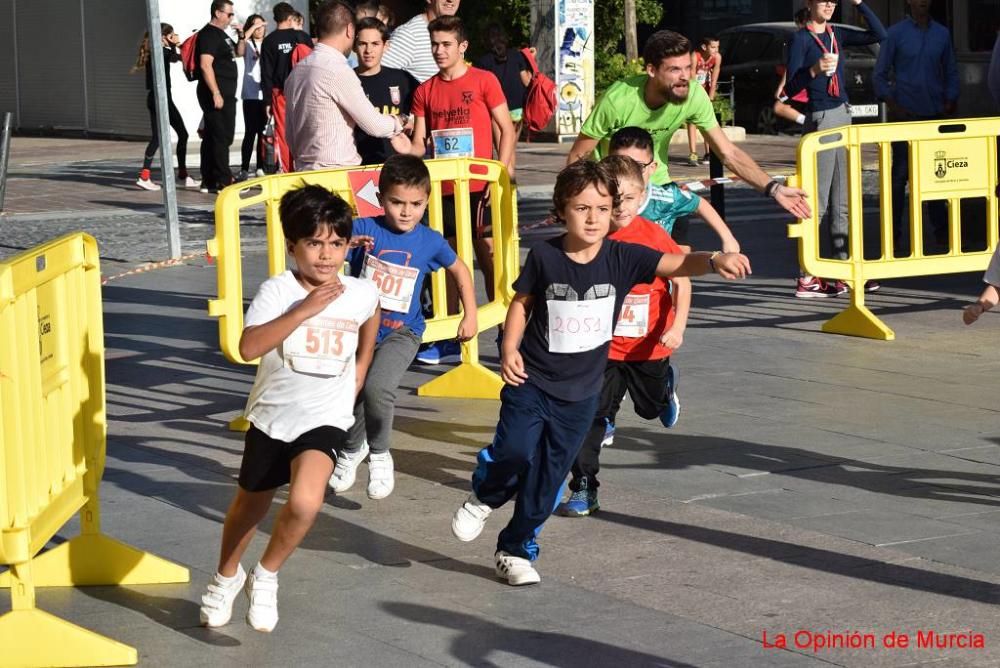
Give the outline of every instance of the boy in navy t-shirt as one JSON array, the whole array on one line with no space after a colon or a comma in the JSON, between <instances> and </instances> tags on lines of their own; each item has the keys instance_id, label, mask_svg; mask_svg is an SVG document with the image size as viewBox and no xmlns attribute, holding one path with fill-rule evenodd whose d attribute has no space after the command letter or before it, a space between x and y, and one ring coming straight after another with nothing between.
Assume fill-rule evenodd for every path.
<instances>
[{"instance_id":1,"label":"boy in navy t-shirt","mask_svg":"<svg viewBox=\"0 0 1000 668\"><path fill-rule=\"evenodd\" d=\"M579 161L565 168L558 176L553 195L555 216L566 226L566 234L533 247L514 286L516 293L506 318L501 353L501 374L506 384L501 393L500 417L493 442L478 454L478 465L472 477L472 493L453 516L452 531L461 541L471 541L480 534L491 511L517 496L513 517L498 537L495 574L512 585L536 584L541 578L531 563L539 554L536 536L559 500L560 490L595 415L611 337L625 297L635 284L651 282L655 277L684 276L717 271L726 278L741 278L750 271L747 257L733 253L664 254L642 246L607 240L612 210L618 198L617 185L607 168L590 161Z\"/></svg>"},{"instance_id":2,"label":"boy in navy t-shirt","mask_svg":"<svg viewBox=\"0 0 1000 668\"><path fill-rule=\"evenodd\" d=\"M457 340L466 341L478 334L476 301L470 272L441 234L420 223L427 206L430 189L430 175L422 159L409 155L392 155L381 168L379 197L386 214L378 218L362 218L354 221L354 236L370 237L370 248L352 250L349 260L353 274L373 281L378 289L382 314L375 352L365 385L358 397L347 445L340 452L329 486L339 494L354 485L357 467L370 453L368 495L372 499L386 498L394 488L393 460L389 451L396 395L401 377L415 357L425 328L425 322L420 303L420 288L427 273L446 268L458 287L463 313L457 332Z\"/></svg>"}]
</instances>

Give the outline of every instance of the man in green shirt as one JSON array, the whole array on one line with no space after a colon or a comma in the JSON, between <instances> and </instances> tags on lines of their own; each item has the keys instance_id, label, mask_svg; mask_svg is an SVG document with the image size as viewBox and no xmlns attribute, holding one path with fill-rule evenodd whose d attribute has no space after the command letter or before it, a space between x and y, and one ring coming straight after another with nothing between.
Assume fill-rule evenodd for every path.
<instances>
[{"instance_id":1,"label":"man in green shirt","mask_svg":"<svg viewBox=\"0 0 1000 668\"><path fill-rule=\"evenodd\" d=\"M756 189L773 198L783 207L798 218L810 218L811 212L804 191L779 184L768 176L751 157L729 140L718 125L711 102L703 88L698 85L690 86L691 72L690 42L685 36L664 29L653 34L646 43L643 54L646 65L646 74L623 80L611 86L601 98L585 122L569 154L568 163L589 157L596 151L599 158L606 152L607 140L619 129L630 125L647 129L654 139L654 154L659 166L650 180L658 186L670 181L667 165L669 142L675 131L690 122L702 131L710 147L729 169Z\"/></svg>"}]
</instances>

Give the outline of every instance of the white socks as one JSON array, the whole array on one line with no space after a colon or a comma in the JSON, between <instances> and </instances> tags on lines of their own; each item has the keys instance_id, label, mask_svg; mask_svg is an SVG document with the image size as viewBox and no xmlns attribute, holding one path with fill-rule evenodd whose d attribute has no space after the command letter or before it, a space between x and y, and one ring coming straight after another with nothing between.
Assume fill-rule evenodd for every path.
<instances>
[{"instance_id":1,"label":"white socks","mask_svg":"<svg viewBox=\"0 0 1000 668\"><path fill-rule=\"evenodd\" d=\"M258 563L253 570L255 577L263 579L277 579L278 573L269 571L258 562Z\"/></svg>"}]
</instances>

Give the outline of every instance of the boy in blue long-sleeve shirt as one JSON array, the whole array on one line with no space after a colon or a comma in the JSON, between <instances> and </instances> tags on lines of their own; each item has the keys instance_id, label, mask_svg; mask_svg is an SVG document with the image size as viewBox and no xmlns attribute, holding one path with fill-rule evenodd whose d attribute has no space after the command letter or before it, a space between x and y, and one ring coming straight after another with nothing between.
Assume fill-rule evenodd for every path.
<instances>
[{"instance_id":1,"label":"boy in blue long-sleeve shirt","mask_svg":"<svg viewBox=\"0 0 1000 668\"><path fill-rule=\"evenodd\" d=\"M838 3L830 0L806 0L805 5L810 14L806 27L793 34L788 51L786 93L791 98L806 88L809 94L805 131L810 132L851 125L843 58L839 57L842 49L849 46L870 44L883 41L886 31L873 11L860 0L851 0L870 26L867 31L847 30L829 23ZM843 149L823 151L818 158L818 191L817 196L818 220L822 222L829 212L829 244L834 259L848 258L847 157ZM839 282L829 285L822 279L804 275L798 281L796 297L827 297L842 294L848 288ZM877 289L877 284L871 282L865 286L867 290Z\"/></svg>"},{"instance_id":2,"label":"boy in blue long-sleeve shirt","mask_svg":"<svg viewBox=\"0 0 1000 668\"><path fill-rule=\"evenodd\" d=\"M956 59L948 30L930 17L931 0L906 0L911 14L889 28L887 38L881 45L874 73L875 90L878 98L888 104L890 121L911 121L936 120L954 113L959 95L959 82ZM897 243L901 240L903 219L908 210L905 199L905 189L908 178L908 142L892 142L892 192L894 237ZM942 243L948 243L947 206L944 201L929 202L930 217L937 240Z\"/></svg>"}]
</instances>

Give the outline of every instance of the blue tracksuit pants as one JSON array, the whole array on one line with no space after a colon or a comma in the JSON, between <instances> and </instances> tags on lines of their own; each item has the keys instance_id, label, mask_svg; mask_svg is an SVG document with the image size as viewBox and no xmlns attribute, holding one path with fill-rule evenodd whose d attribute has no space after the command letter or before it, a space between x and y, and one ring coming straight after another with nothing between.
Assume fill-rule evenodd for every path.
<instances>
[{"instance_id":1,"label":"blue tracksuit pants","mask_svg":"<svg viewBox=\"0 0 1000 668\"><path fill-rule=\"evenodd\" d=\"M518 387L507 385L502 389L500 416L493 442L479 453L477 466L472 479L472 488L479 500L496 509L516 496L514 515L498 537L497 549L534 561L538 556L539 548L535 539L544 523L559 502L564 481L581 448L585 436L593 420L600 396L599 392L586 399L578 401L562 401L528 382Z\"/></svg>"}]
</instances>

